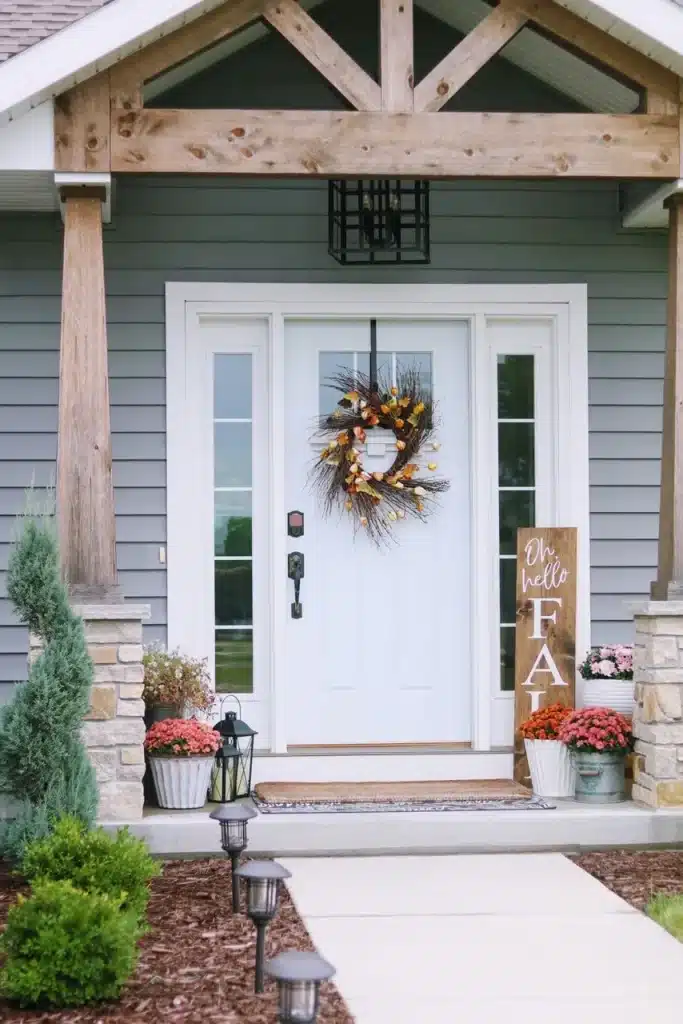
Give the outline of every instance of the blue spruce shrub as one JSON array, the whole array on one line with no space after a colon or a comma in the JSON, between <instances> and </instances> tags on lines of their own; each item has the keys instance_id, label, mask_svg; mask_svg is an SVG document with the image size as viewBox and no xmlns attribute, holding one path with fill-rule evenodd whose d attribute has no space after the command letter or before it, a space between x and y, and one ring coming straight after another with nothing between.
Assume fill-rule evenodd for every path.
<instances>
[{"instance_id":1,"label":"blue spruce shrub","mask_svg":"<svg viewBox=\"0 0 683 1024\"><path fill-rule=\"evenodd\" d=\"M13 859L21 859L26 843L49 834L60 815L70 814L90 827L96 819L98 796L94 773L80 736L81 722L88 709L94 670L88 652L82 620L70 608L67 590L60 576L57 544L53 522L46 517L26 517L20 537L9 558L7 592L20 618L43 642L43 650L30 669L27 682L16 685L12 700L0 710L0 790L9 794L19 804L16 818L5 826L0 836L0 852Z\"/></svg>"}]
</instances>

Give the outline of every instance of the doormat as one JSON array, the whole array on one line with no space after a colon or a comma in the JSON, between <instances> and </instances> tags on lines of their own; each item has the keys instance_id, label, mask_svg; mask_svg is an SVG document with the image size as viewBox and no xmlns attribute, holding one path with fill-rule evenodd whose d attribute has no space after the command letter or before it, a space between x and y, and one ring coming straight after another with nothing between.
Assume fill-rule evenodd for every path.
<instances>
[{"instance_id":1,"label":"doormat","mask_svg":"<svg viewBox=\"0 0 683 1024\"><path fill-rule=\"evenodd\" d=\"M331 783L294 783L278 782L257 784L253 794L255 806L261 814L342 812L351 813L423 811L510 810L552 809L555 805L535 796L526 788L511 780L467 780L463 781Z\"/></svg>"}]
</instances>

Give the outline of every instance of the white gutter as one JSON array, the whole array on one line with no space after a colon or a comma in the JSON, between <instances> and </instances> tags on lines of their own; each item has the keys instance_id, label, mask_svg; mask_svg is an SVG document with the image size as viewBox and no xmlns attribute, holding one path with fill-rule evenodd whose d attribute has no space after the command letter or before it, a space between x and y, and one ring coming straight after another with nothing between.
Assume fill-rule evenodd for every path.
<instances>
[{"instance_id":1,"label":"white gutter","mask_svg":"<svg viewBox=\"0 0 683 1024\"><path fill-rule=\"evenodd\" d=\"M0 122L8 120L111 65L121 58L180 27L220 4L223 0L112 0L107 4L44 40L0 64Z\"/></svg>"}]
</instances>

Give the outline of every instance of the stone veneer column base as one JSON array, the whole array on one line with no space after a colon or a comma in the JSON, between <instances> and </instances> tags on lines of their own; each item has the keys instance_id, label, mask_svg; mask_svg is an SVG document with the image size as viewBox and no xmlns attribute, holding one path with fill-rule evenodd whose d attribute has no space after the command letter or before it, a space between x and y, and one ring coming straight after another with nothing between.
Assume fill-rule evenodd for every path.
<instances>
[{"instance_id":1,"label":"stone veneer column base","mask_svg":"<svg viewBox=\"0 0 683 1024\"><path fill-rule=\"evenodd\" d=\"M89 653L94 664L94 685L91 693L90 708L83 725L83 738L95 770L100 794L99 819L109 821L141 819L143 806L143 790L142 779L145 771L143 742L145 733L144 718L145 707L142 697L144 672L142 661L142 622L150 616L149 606L119 602L103 604L73 604L73 610L83 618ZM30 658L39 655L41 642L32 636Z\"/></svg>"},{"instance_id":2,"label":"stone veneer column base","mask_svg":"<svg viewBox=\"0 0 683 1024\"><path fill-rule=\"evenodd\" d=\"M636 706L633 719L634 734L636 738L632 796L634 800L654 808L683 807L683 601L651 601L635 611L636 637L634 655L634 675Z\"/></svg>"}]
</instances>

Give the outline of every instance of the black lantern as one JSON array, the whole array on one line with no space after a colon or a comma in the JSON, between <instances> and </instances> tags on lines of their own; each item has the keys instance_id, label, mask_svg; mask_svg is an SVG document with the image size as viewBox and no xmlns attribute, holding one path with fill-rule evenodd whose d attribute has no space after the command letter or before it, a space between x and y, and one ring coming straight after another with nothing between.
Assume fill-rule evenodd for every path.
<instances>
[{"instance_id":1,"label":"black lantern","mask_svg":"<svg viewBox=\"0 0 683 1024\"><path fill-rule=\"evenodd\" d=\"M329 252L340 263L382 264L424 264L430 262L429 185L428 181L393 179L351 179L328 181L328 214Z\"/></svg>"},{"instance_id":2,"label":"black lantern","mask_svg":"<svg viewBox=\"0 0 683 1024\"><path fill-rule=\"evenodd\" d=\"M319 1008L319 992L321 983L330 979L335 973L335 968L315 952L289 951L280 954L266 964L264 971L278 982L279 1010L278 1019L281 1024L315 1024Z\"/></svg>"},{"instance_id":3,"label":"black lantern","mask_svg":"<svg viewBox=\"0 0 683 1024\"><path fill-rule=\"evenodd\" d=\"M275 861L263 861L253 860L237 868L236 875L246 880L248 888L247 897L247 913L255 925L257 932L257 940L255 974L255 992L259 993L263 992L264 983L263 979L266 927L277 911L281 884L284 879L291 877L291 872Z\"/></svg>"},{"instance_id":4,"label":"black lantern","mask_svg":"<svg viewBox=\"0 0 683 1024\"><path fill-rule=\"evenodd\" d=\"M230 711L213 727L222 736L222 744L216 754L212 773L209 797L210 802L229 803L249 795L251 790L252 765L254 748L254 739L257 733L238 717L234 711Z\"/></svg>"},{"instance_id":5,"label":"black lantern","mask_svg":"<svg viewBox=\"0 0 683 1024\"><path fill-rule=\"evenodd\" d=\"M247 833L247 822L257 816L256 810L242 805L223 806L210 814L210 818L219 822L221 830L221 845L224 852L230 856L232 871L232 900L234 913L239 913L239 877L237 873L240 855L246 848L248 844Z\"/></svg>"}]
</instances>

